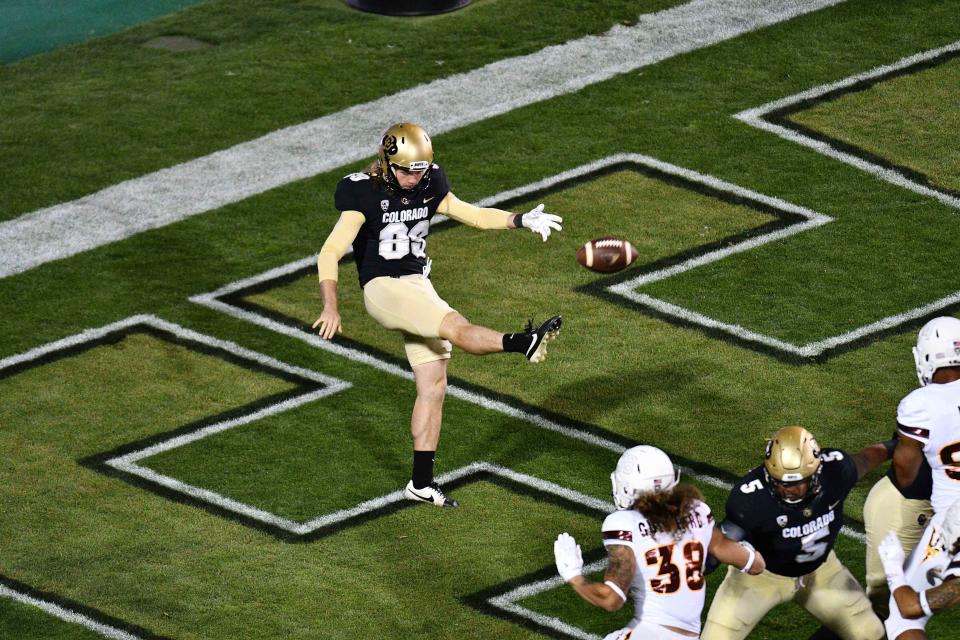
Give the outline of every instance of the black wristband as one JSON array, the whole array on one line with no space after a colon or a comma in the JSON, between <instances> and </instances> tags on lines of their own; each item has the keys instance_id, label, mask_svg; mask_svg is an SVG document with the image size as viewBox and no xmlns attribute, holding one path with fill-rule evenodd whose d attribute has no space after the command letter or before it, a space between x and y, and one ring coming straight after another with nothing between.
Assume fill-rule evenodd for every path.
<instances>
[{"instance_id":1,"label":"black wristband","mask_svg":"<svg viewBox=\"0 0 960 640\"><path fill-rule=\"evenodd\" d=\"M515 226L519 229L524 227L523 222L523 214L514 214L514 222Z\"/></svg>"}]
</instances>

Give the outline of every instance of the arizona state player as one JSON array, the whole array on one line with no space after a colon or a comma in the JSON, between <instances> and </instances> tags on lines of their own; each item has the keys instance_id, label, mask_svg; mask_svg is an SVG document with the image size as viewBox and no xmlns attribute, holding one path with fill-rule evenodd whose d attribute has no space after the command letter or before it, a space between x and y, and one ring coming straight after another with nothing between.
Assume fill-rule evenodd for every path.
<instances>
[{"instance_id":1,"label":"arizona state player","mask_svg":"<svg viewBox=\"0 0 960 640\"><path fill-rule=\"evenodd\" d=\"M758 577L729 570L711 605L702 636L703 640L728 640L745 638L764 615L776 605L793 599L843 640L878 640L884 636L883 625L872 609L862 587L836 557L833 547L843 523L843 503L857 481L892 455L893 443L879 443L867 446L853 456L837 449L822 450L812 434L801 426L791 426L778 430L767 443L764 465L753 469L735 485L728 499L723 530L731 538L749 541L766 560L766 572Z\"/></svg>"},{"instance_id":2,"label":"arizona state player","mask_svg":"<svg viewBox=\"0 0 960 640\"><path fill-rule=\"evenodd\" d=\"M960 498L960 387L960 320L944 315L929 321L918 333L914 356L920 387L903 398L898 406L897 415L899 442L894 455L893 466L899 483L908 484L915 480L925 458L932 472L932 487L931 502L934 514L904 568L906 581L915 588L932 587L935 581L928 573L927 559L938 553L938 543L942 541L946 513ZM894 594L889 601L890 614L885 622L888 638L901 640L926 637L923 631L931 613L929 606L918 619L902 615Z\"/></svg>"},{"instance_id":3,"label":"arizona state player","mask_svg":"<svg viewBox=\"0 0 960 640\"><path fill-rule=\"evenodd\" d=\"M608 555L604 583L593 582L582 576L583 563L580 547L569 533L561 533L553 545L558 572L585 601L609 611L619 610L632 595L634 616L627 626L608 634L603 640L686 640L699 637L706 587L703 566L707 553L741 571L759 575L764 569L764 558L746 543L738 543L725 537L714 525L713 515L697 488L679 482L679 472L665 453L656 447L641 445L627 450L621 456L611 478L616 511L606 517L602 525L603 539Z\"/></svg>"},{"instance_id":4,"label":"arizona state player","mask_svg":"<svg viewBox=\"0 0 960 640\"><path fill-rule=\"evenodd\" d=\"M433 478L434 455L439 441L447 366L452 343L470 353L518 352L534 363L545 359L547 342L555 338L561 326L561 317L556 315L534 328L530 322L524 332L505 334L473 324L439 297L429 279L430 261L425 250L432 215L440 212L462 223L482 229L528 228L547 240L553 230L561 230L561 218L543 211L543 204L523 215L490 208L480 208L461 201L452 193L445 171L433 161L432 142L424 129L412 123L398 123L387 129L380 139L377 159L366 172L348 175L337 184L334 200L341 216L318 255L318 270L324 307L319 319L312 325L324 339L331 339L342 329L337 300L338 263L352 243L366 309L384 328L402 332L408 360L413 370L417 392L411 422L414 450L413 475L405 490L406 498L445 507L456 507L458 502L446 497Z\"/></svg>"}]
</instances>

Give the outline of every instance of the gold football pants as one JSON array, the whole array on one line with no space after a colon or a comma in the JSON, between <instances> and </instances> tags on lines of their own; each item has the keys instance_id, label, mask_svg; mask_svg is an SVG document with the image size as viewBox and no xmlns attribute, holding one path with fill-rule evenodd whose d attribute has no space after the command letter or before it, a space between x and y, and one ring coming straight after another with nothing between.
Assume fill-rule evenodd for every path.
<instances>
[{"instance_id":1,"label":"gold football pants","mask_svg":"<svg viewBox=\"0 0 960 640\"><path fill-rule=\"evenodd\" d=\"M845 640L879 640L884 637L883 624L873 611L862 587L831 551L823 564L813 572L800 578L785 577L768 572L755 576L742 573L733 567L729 567L725 578L714 598L701 636L702 640L743 640L767 612L777 605L792 600L809 612L824 625Z\"/></svg>"},{"instance_id":2,"label":"gold football pants","mask_svg":"<svg viewBox=\"0 0 960 640\"><path fill-rule=\"evenodd\" d=\"M864 505L864 522L867 539L866 562L866 589L868 596L875 592L889 593L884 571L877 550L879 544L889 531L895 531L907 555L916 546L932 516L933 511L929 500L913 500L905 498L896 488L888 477L884 476L872 488Z\"/></svg>"},{"instance_id":3,"label":"gold football pants","mask_svg":"<svg viewBox=\"0 0 960 640\"><path fill-rule=\"evenodd\" d=\"M452 347L450 342L439 337L439 330L442 320L450 313L454 311L435 291L430 280L419 275L397 277L380 277L370 280L364 287L364 303L369 314L386 329L402 331L406 355L412 367L438 360L450 358Z\"/></svg>"}]
</instances>

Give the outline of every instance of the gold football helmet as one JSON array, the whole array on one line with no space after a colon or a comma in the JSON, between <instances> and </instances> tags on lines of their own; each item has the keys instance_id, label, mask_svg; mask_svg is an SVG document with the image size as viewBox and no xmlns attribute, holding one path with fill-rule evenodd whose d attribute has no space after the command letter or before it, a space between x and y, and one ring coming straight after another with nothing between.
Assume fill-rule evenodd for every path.
<instances>
[{"instance_id":1,"label":"gold football helmet","mask_svg":"<svg viewBox=\"0 0 960 640\"><path fill-rule=\"evenodd\" d=\"M821 448L812 434L802 426L788 426L777 431L767 442L764 465L765 474L768 484L778 498L789 504L799 504L814 496L820 492Z\"/></svg>"},{"instance_id":2,"label":"gold football helmet","mask_svg":"<svg viewBox=\"0 0 960 640\"><path fill-rule=\"evenodd\" d=\"M433 152L431 139L424 129L414 123L404 122L393 125L386 130L381 138L378 150L378 163L382 178L395 188L401 188L392 169L393 165L412 171L428 171L433 161ZM419 184L424 183L422 177Z\"/></svg>"}]
</instances>

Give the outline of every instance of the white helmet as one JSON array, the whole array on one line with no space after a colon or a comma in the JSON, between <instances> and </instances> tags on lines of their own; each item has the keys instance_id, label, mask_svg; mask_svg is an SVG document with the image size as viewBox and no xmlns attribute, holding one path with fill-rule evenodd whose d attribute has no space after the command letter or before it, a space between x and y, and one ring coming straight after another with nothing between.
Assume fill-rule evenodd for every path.
<instances>
[{"instance_id":1,"label":"white helmet","mask_svg":"<svg viewBox=\"0 0 960 640\"><path fill-rule=\"evenodd\" d=\"M927 385L931 380L934 373L938 368L952 366L960 366L960 320L947 316L932 319L922 327L918 335L917 344L913 351L918 376L921 386Z\"/></svg>"},{"instance_id":2,"label":"white helmet","mask_svg":"<svg viewBox=\"0 0 960 640\"><path fill-rule=\"evenodd\" d=\"M960 498L947 509L941 528L941 532L942 540L949 554L953 554L959 552L958 545L960 545Z\"/></svg>"},{"instance_id":3,"label":"white helmet","mask_svg":"<svg viewBox=\"0 0 960 640\"><path fill-rule=\"evenodd\" d=\"M644 493L656 493L672 489L679 482L679 471L674 466L667 455L661 450L653 446L641 445L629 449L623 453L618 462L615 470L611 475L614 502L618 509L627 509L632 507L638 496Z\"/></svg>"}]
</instances>

